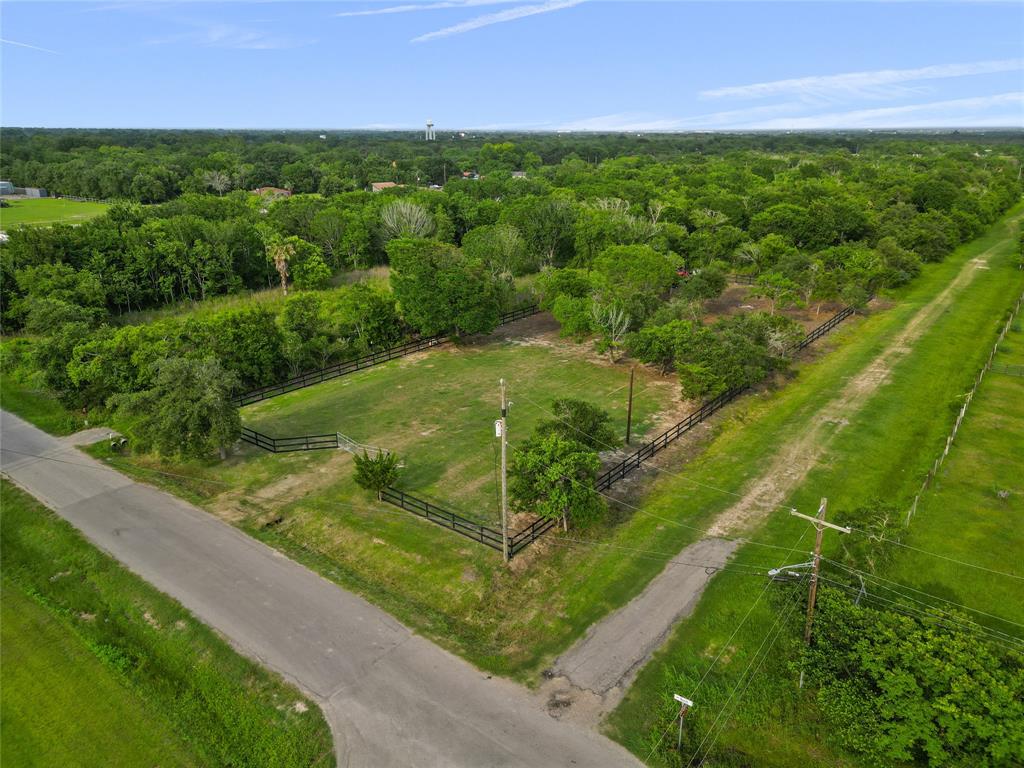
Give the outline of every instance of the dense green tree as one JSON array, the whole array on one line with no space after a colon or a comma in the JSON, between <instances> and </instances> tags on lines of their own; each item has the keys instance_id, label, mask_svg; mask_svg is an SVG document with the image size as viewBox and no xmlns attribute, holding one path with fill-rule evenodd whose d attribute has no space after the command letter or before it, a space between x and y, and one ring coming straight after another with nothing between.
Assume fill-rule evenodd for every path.
<instances>
[{"instance_id":1,"label":"dense green tree","mask_svg":"<svg viewBox=\"0 0 1024 768\"><path fill-rule=\"evenodd\" d=\"M526 441L513 453L510 469L509 495L517 509L551 519L561 519L566 530L570 519L578 526L585 526L600 516L605 510L604 501L593 487L600 464L596 453L577 441L568 439L557 433L553 432L542 436L534 437Z\"/></svg>"},{"instance_id":2,"label":"dense green tree","mask_svg":"<svg viewBox=\"0 0 1024 768\"><path fill-rule=\"evenodd\" d=\"M150 448L164 455L203 458L217 448L222 459L226 457L227 448L237 440L241 432L241 423L237 408L231 400L239 382L234 375L224 370L214 358L200 359L170 358L159 362L152 387L143 391L116 396L112 403L128 421L132 441L144 450Z\"/></svg>"}]
</instances>

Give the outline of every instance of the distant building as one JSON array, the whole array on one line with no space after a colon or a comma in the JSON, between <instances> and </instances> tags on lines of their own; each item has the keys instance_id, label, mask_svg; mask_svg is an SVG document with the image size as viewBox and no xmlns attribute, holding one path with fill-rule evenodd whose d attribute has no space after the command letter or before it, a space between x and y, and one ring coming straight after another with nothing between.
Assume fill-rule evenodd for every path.
<instances>
[{"instance_id":1,"label":"distant building","mask_svg":"<svg viewBox=\"0 0 1024 768\"><path fill-rule=\"evenodd\" d=\"M31 198L44 198L48 197L48 191L44 188L24 187L26 188L16 188L16 193Z\"/></svg>"},{"instance_id":2,"label":"distant building","mask_svg":"<svg viewBox=\"0 0 1024 768\"><path fill-rule=\"evenodd\" d=\"M524 179L528 178L525 171L512 171L511 174L512 178Z\"/></svg>"},{"instance_id":3,"label":"distant building","mask_svg":"<svg viewBox=\"0 0 1024 768\"><path fill-rule=\"evenodd\" d=\"M10 195L15 193L15 188L12 182L8 181L0 181L0 195Z\"/></svg>"},{"instance_id":4,"label":"distant building","mask_svg":"<svg viewBox=\"0 0 1024 768\"><path fill-rule=\"evenodd\" d=\"M387 189L405 186L391 181L386 181L382 182L373 182L369 185L372 192L379 192Z\"/></svg>"},{"instance_id":5,"label":"distant building","mask_svg":"<svg viewBox=\"0 0 1024 768\"><path fill-rule=\"evenodd\" d=\"M256 188L251 192L262 197L271 198L290 197L293 193L287 189L267 186Z\"/></svg>"}]
</instances>

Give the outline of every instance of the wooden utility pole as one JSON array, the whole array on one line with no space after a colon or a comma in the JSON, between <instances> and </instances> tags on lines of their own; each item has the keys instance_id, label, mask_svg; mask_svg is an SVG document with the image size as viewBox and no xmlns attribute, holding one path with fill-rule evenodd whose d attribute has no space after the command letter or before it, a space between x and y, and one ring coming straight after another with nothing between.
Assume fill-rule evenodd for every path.
<instances>
[{"instance_id":1,"label":"wooden utility pole","mask_svg":"<svg viewBox=\"0 0 1024 768\"><path fill-rule=\"evenodd\" d=\"M809 644L811 636L816 597L816 593L820 567L820 562L823 534L825 527L845 533L850 533L852 529L828 523L824 520L827 508L827 498L822 498L816 518L811 517L792 510L791 514L814 523L816 528L816 536L813 557L812 573L809 587L808 608L804 637L805 643Z\"/></svg>"},{"instance_id":2,"label":"wooden utility pole","mask_svg":"<svg viewBox=\"0 0 1024 768\"><path fill-rule=\"evenodd\" d=\"M816 518L799 513L795 510L791 510L791 514L814 523L816 528L816 534L811 579L809 587L808 608L804 635L805 645L810 643L816 599L816 595L820 566L820 562L823 534L825 527L845 533L851 533L851 528L843 527L829 523L824 520L827 508L827 498L822 498ZM798 687L802 688L805 670L801 669Z\"/></svg>"},{"instance_id":3,"label":"wooden utility pole","mask_svg":"<svg viewBox=\"0 0 1024 768\"><path fill-rule=\"evenodd\" d=\"M499 428L501 444L501 511L502 533L502 545L503 559L506 564L509 560L508 521L507 478L507 413L508 409L506 395L505 381L502 377L500 381L501 401L501 414L499 422Z\"/></svg>"},{"instance_id":4,"label":"wooden utility pole","mask_svg":"<svg viewBox=\"0 0 1024 768\"><path fill-rule=\"evenodd\" d=\"M635 365L630 371L629 391L627 411L627 420L625 442L629 446L631 434L631 423L633 400Z\"/></svg>"}]
</instances>

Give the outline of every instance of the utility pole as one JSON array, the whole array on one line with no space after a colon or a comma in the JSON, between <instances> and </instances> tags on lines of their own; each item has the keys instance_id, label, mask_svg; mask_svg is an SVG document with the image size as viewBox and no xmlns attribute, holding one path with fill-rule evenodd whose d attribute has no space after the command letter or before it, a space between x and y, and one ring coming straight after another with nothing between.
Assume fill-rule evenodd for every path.
<instances>
[{"instance_id":1,"label":"utility pole","mask_svg":"<svg viewBox=\"0 0 1024 768\"><path fill-rule=\"evenodd\" d=\"M674 699L680 703L679 722L679 727L677 741L677 751L681 751L681 745L684 719L687 712L693 705L692 701L678 694L674 694Z\"/></svg>"},{"instance_id":2,"label":"utility pole","mask_svg":"<svg viewBox=\"0 0 1024 768\"><path fill-rule=\"evenodd\" d=\"M816 528L816 536L812 564L812 571L809 590L807 617L805 627L804 638L806 645L810 643L818 582L823 534L825 527L847 534L851 532L851 528L839 526L829 523L824 520L827 508L827 498L822 498L816 518L811 517L792 510L790 514L814 523ZM802 688L803 676L803 670L801 670L800 684Z\"/></svg>"},{"instance_id":3,"label":"utility pole","mask_svg":"<svg viewBox=\"0 0 1024 768\"><path fill-rule=\"evenodd\" d=\"M630 371L629 392L627 412L627 420L625 442L627 446L629 446L631 433L631 423L633 400L635 366L633 366Z\"/></svg>"},{"instance_id":4,"label":"utility pole","mask_svg":"<svg viewBox=\"0 0 1024 768\"><path fill-rule=\"evenodd\" d=\"M508 564L509 558L508 523L507 478L507 412L508 408L506 394L505 381L502 377L500 381L501 401L501 414L499 422L499 428L501 444L501 510L502 532L502 549L504 562Z\"/></svg>"}]
</instances>

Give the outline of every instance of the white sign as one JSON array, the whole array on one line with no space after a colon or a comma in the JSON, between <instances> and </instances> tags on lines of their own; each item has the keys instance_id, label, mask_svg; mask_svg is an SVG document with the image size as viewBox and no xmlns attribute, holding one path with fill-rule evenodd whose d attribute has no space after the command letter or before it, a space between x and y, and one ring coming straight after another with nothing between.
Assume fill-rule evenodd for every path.
<instances>
[{"instance_id":1,"label":"white sign","mask_svg":"<svg viewBox=\"0 0 1024 768\"><path fill-rule=\"evenodd\" d=\"M679 702L683 705L689 708L693 706L693 702L690 700L678 694L674 694L674 699Z\"/></svg>"},{"instance_id":2,"label":"white sign","mask_svg":"<svg viewBox=\"0 0 1024 768\"><path fill-rule=\"evenodd\" d=\"M495 437L502 437L502 421L499 419L495 421L494 425L495 431Z\"/></svg>"}]
</instances>

